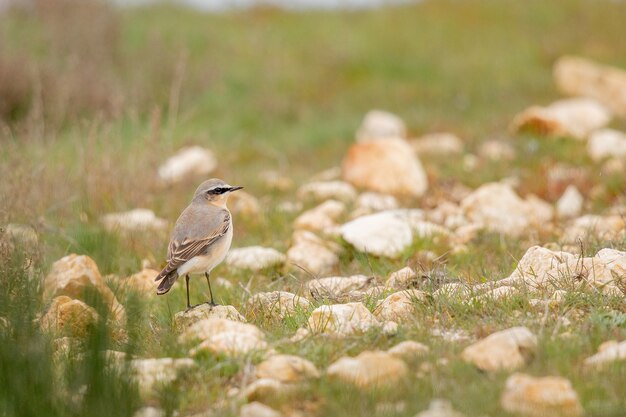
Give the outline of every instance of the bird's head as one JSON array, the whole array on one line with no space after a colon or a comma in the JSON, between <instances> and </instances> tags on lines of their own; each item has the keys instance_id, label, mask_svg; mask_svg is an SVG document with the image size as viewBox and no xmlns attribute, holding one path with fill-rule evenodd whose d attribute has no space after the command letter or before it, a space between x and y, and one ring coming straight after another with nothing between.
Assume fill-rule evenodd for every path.
<instances>
[{"instance_id":1,"label":"bird's head","mask_svg":"<svg viewBox=\"0 0 626 417\"><path fill-rule=\"evenodd\" d=\"M196 190L193 201L205 201L211 204L221 207L225 207L229 194L244 187L238 186L232 186L220 179L215 178L203 182Z\"/></svg>"}]
</instances>

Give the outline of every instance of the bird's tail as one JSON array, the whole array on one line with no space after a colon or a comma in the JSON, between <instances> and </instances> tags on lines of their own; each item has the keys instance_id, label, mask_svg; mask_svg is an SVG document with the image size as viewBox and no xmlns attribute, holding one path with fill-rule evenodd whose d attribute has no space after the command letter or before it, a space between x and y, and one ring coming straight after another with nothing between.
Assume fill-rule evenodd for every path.
<instances>
[{"instance_id":1,"label":"bird's tail","mask_svg":"<svg viewBox=\"0 0 626 417\"><path fill-rule=\"evenodd\" d=\"M178 276L177 270L174 270L164 274L165 271L161 272L157 278L157 282L160 278L161 281L157 289L157 295L162 295L168 292L176 281L179 275Z\"/></svg>"}]
</instances>

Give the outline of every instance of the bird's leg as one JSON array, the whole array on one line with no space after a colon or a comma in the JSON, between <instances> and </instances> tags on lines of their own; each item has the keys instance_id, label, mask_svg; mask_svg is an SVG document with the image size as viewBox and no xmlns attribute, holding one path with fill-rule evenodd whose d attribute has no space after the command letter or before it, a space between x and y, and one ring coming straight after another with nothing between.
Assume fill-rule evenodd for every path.
<instances>
[{"instance_id":1,"label":"bird's leg","mask_svg":"<svg viewBox=\"0 0 626 417\"><path fill-rule=\"evenodd\" d=\"M212 306L216 306L213 296L210 282L209 273L207 272L205 272L205 276L207 280L208 285L210 294L210 300L209 304Z\"/></svg>"},{"instance_id":2,"label":"bird's leg","mask_svg":"<svg viewBox=\"0 0 626 417\"><path fill-rule=\"evenodd\" d=\"M187 310L191 309L193 307L190 305L189 286L189 276L187 273L185 276L186 286L187 304Z\"/></svg>"}]
</instances>

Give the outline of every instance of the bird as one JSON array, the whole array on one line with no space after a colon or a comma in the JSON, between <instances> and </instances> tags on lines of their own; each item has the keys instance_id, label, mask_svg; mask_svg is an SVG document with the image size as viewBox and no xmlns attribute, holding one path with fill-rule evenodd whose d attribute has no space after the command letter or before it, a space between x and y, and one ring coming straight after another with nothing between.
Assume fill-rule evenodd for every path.
<instances>
[{"instance_id":1,"label":"bird","mask_svg":"<svg viewBox=\"0 0 626 417\"><path fill-rule=\"evenodd\" d=\"M171 235L167 255L167 264L154 280L159 282L156 295L162 295L167 293L179 277L184 276L186 284L187 310L193 308L190 303L189 290L189 274L204 273L209 287L210 298L209 305L215 306L210 280L210 271L224 260L232 242L233 232L232 216L226 205L229 195L233 192L244 188L240 186L232 186L220 179L214 178L205 181L198 186L190 203L183 211L176 222Z\"/></svg>"}]
</instances>

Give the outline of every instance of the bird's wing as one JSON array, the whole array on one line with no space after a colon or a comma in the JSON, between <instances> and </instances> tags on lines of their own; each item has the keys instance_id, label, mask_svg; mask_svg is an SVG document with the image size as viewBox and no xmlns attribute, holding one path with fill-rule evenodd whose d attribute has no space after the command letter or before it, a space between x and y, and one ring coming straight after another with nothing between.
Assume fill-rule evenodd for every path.
<instances>
[{"instance_id":1,"label":"bird's wing","mask_svg":"<svg viewBox=\"0 0 626 417\"><path fill-rule=\"evenodd\" d=\"M204 253L208 247L227 233L230 227L230 213L226 210L221 210L218 214L212 218L205 218L197 224L192 226L188 233L184 233L186 230L175 231L168 248L167 264L161 273L154 279L158 281L171 272L177 269L186 262L198 255Z\"/></svg>"}]
</instances>

